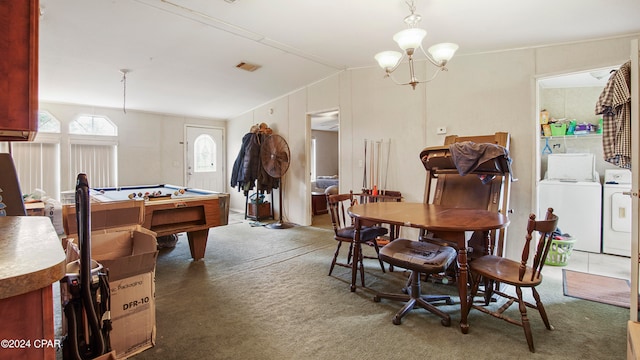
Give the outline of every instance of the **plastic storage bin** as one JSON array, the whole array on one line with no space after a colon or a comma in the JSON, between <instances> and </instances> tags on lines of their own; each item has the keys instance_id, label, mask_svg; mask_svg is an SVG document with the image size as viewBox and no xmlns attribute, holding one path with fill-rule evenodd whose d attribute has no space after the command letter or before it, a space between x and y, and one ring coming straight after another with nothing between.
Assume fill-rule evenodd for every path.
<instances>
[{"instance_id":1,"label":"plastic storage bin","mask_svg":"<svg viewBox=\"0 0 640 360\"><path fill-rule=\"evenodd\" d=\"M567 124L560 124L554 123L556 124L550 124L551 130L551 135L554 136L564 136L566 133L567 128Z\"/></svg>"},{"instance_id":2,"label":"plastic storage bin","mask_svg":"<svg viewBox=\"0 0 640 360\"><path fill-rule=\"evenodd\" d=\"M555 266L565 266L567 265L575 243L577 239L573 238L569 238L564 240L552 240L551 246L545 262L545 264Z\"/></svg>"}]
</instances>

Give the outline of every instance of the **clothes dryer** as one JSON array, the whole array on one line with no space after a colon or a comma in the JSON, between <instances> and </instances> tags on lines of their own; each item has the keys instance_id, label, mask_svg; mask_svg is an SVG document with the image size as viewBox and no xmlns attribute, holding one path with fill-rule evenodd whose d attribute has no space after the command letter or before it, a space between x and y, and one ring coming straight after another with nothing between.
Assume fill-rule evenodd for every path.
<instances>
[{"instance_id":1,"label":"clothes dryer","mask_svg":"<svg viewBox=\"0 0 640 360\"><path fill-rule=\"evenodd\" d=\"M629 194L624 194L631 192L631 171L623 169L613 169L609 170L605 170L605 183L603 187L602 231L603 253L626 256L630 258L631 252L632 207L631 198Z\"/></svg>"}]
</instances>

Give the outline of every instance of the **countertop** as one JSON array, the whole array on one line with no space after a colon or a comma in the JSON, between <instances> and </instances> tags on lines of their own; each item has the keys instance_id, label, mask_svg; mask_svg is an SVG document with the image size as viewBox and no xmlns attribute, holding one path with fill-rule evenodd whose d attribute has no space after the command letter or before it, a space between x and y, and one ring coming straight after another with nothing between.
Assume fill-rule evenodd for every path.
<instances>
[{"instance_id":1,"label":"countertop","mask_svg":"<svg viewBox=\"0 0 640 360\"><path fill-rule=\"evenodd\" d=\"M66 271L65 254L58 236L49 218L42 216L0 216L0 299L3 299L27 293L48 286L64 277Z\"/></svg>"}]
</instances>

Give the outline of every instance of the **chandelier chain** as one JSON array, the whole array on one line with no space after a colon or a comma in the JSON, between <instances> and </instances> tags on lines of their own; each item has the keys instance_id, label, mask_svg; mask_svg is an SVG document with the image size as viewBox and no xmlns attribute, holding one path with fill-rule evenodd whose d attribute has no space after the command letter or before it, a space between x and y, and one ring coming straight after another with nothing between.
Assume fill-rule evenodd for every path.
<instances>
[{"instance_id":1,"label":"chandelier chain","mask_svg":"<svg viewBox=\"0 0 640 360\"><path fill-rule=\"evenodd\" d=\"M412 15L413 14L414 14L416 9L415 2L412 0L406 0L405 2L409 8Z\"/></svg>"},{"instance_id":2,"label":"chandelier chain","mask_svg":"<svg viewBox=\"0 0 640 360\"><path fill-rule=\"evenodd\" d=\"M129 71L125 69L121 69L120 71L122 74L121 82L123 83L123 111L126 115L126 90L127 80L126 76L128 72Z\"/></svg>"}]
</instances>

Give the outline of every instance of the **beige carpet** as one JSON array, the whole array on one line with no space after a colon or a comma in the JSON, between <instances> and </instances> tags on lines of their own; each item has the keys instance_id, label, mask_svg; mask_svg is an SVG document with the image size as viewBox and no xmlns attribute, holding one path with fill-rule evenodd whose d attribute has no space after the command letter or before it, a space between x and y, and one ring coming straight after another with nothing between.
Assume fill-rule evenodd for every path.
<instances>
[{"instance_id":1,"label":"beige carpet","mask_svg":"<svg viewBox=\"0 0 640 360\"><path fill-rule=\"evenodd\" d=\"M565 295L577 298L628 308L630 307L630 285L628 280L586 273L563 269L563 289Z\"/></svg>"},{"instance_id":2,"label":"beige carpet","mask_svg":"<svg viewBox=\"0 0 640 360\"><path fill-rule=\"evenodd\" d=\"M393 314L403 305L399 302L384 300L378 303L372 300L377 291L398 292L407 280L400 271L382 273L376 260L365 259L366 287L349 292L350 269L338 268L331 277L327 275L336 244L331 229L297 226L281 231L253 225L239 217L227 226L211 228L204 260L191 261L187 240L182 235L175 248L160 250L156 273L157 336L156 346L134 356L134 360L192 359L197 360L331 360L335 359L374 360L453 359L471 358L475 360L516 359L553 359L584 360L623 359L626 354L626 325L630 311L623 308L570 298L563 295L561 280L546 276L539 289L555 331L546 330L540 317L532 311L530 317L536 350L535 355L529 352L522 329L477 311L470 311L470 334L462 334L459 328L460 311L456 287L424 283L424 291L433 294L451 294L456 304L438 306L452 315L452 326L443 328L439 318L421 309L414 309L399 326L392 323Z\"/></svg>"}]
</instances>

